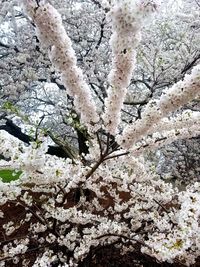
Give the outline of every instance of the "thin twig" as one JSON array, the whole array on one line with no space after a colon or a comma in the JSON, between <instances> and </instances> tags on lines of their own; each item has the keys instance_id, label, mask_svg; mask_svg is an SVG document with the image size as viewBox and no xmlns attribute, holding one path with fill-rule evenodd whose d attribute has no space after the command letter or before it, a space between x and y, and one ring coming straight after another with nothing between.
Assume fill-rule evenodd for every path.
<instances>
[{"instance_id":1,"label":"thin twig","mask_svg":"<svg viewBox=\"0 0 200 267\"><path fill-rule=\"evenodd\" d=\"M22 207L26 209L24 210L29 210L30 212L41 224L46 225L46 222L44 221L43 220L38 214L37 216L37 212L36 214L32 209L29 209L31 208L25 205L20 201L16 201L10 200L10 202L15 204L18 205L22 206ZM47 226L48 228L48 225Z\"/></svg>"},{"instance_id":2,"label":"thin twig","mask_svg":"<svg viewBox=\"0 0 200 267\"><path fill-rule=\"evenodd\" d=\"M105 153L107 153L109 150L109 144L110 138L110 134L108 132L107 137L106 145L106 149Z\"/></svg>"},{"instance_id":3,"label":"thin twig","mask_svg":"<svg viewBox=\"0 0 200 267\"><path fill-rule=\"evenodd\" d=\"M100 155L102 158L103 151L101 142L100 137L98 132L96 133L99 146L100 150Z\"/></svg>"},{"instance_id":4,"label":"thin twig","mask_svg":"<svg viewBox=\"0 0 200 267\"><path fill-rule=\"evenodd\" d=\"M123 153L117 154L112 156L106 157L104 160L112 159L118 157L129 154L131 152L125 152Z\"/></svg>"},{"instance_id":5,"label":"thin twig","mask_svg":"<svg viewBox=\"0 0 200 267\"><path fill-rule=\"evenodd\" d=\"M154 249L152 248L148 245L146 244L141 240L140 240L133 238L128 237L123 235L115 234L104 234L106 235L102 235L96 238L96 239L100 239L105 237L114 236L119 237L117 238L122 238L126 239L139 243L139 244L147 247L152 250Z\"/></svg>"}]
</instances>

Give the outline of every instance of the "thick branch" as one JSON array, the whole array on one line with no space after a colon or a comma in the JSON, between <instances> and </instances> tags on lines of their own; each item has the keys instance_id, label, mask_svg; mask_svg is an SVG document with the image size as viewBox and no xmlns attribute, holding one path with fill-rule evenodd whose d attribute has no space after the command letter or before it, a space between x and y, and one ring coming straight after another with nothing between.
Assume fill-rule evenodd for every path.
<instances>
[{"instance_id":1,"label":"thick branch","mask_svg":"<svg viewBox=\"0 0 200 267\"><path fill-rule=\"evenodd\" d=\"M13 136L25 143L28 144L31 142L35 141L34 138L22 132L21 128L15 124L14 124L12 120L6 118L6 124L4 125L0 125L0 130L4 130ZM52 140L59 146L52 146L50 145L48 149L47 154L53 155L64 158L71 158L73 157L72 153L69 153L69 152L63 144L59 144L56 139Z\"/></svg>"}]
</instances>

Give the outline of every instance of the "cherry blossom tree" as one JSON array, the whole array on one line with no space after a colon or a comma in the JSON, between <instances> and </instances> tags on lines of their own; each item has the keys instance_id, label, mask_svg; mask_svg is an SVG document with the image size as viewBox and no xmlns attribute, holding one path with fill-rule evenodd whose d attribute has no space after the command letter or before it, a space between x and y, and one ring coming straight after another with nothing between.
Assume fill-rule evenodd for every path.
<instances>
[{"instance_id":1,"label":"cherry blossom tree","mask_svg":"<svg viewBox=\"0 0 200 267\"><path fill-rule=\"evenodd\" d=\"M68 147L68 158L62 158L48 154L49 136L57 140L49 131L37 127L35 139L28 139L27 145L4 131L0 131L0 154L4 155L0 163L1 168L11 169L20 174L20 179L8 183L0 182L0 195L1 244L0 265L6 266L95 266L95 256L98 250L111 246L122 255L132 254L140 254L140 260L148 254L152 261L165 262L185 266L194 264L200 254L200 228L199 224L200 210L200 184L197 182L189 184L183 191L169 183L162 181L146 158L146 153L177 140L200 136L200 113L196 110L182 108L199 97L200 77L200 69L196 52L192 62L186 62L179 73L164 54L153 60L151 52L155 51L159 55L159 47L151 50L154 44L150 42L150 54L146 54L149 48L142 36L145 25L151 26L156 19L155 15L162 7L156 0L142 0L90 1L100 9L101 32L91 56L96 56L101 48L101 54L108 43L101 40L105 38L103 30L107 22L111 25L110 52L105 49L106 54L112 60L109 73L92 69L90 73L97 73L86 78L83 68L87 62L80 64L71 40L64 26L62 17L52 4L45 1L22 0L23 13L35 30L38 53L42 50L49 65L55 76L53 82L62 88L61 98L67 99L62 102L62 109L71 110L73 114L71 123L84 140L85 147L77 153ZM122 114L125 104L131 102L142 106L137 116L128 123ZM132 84L140 82L148 92L146 98L138 103L128 90ZM140 44L145 46L142 58L147 60L149 65L153 66L152 77L148 81L142 63L137 68L137 54L141 53ZM3 111L12 113L25 120L27 127L30 121L11 103L7 101ZM101 69L110 61L104 57L99 62ZM168 76L167 68L175 68L174 76ZM157 93L158 87L163 87L163 93ZM37 64L43 64L41 56ZM15 43L10 49L16 51ZM55 109L59 110L60 106L55 104ZM134 80L134 70L138 79ZM192 17L183 17L189 21ZM90 33L93 38L94 29ZM169 39L166 45L171 45ZM140 72L144 74L141 79ZM47 71L45 75L52 73Z\"/></svg>"},{"instance_id":2,"label":"cherry blossom tree","mask_svg":"<svg viewBox=\"0 0 200 267\"><path fill-rule=\"evenodd\" d=\"M69 136L69 142L77 142L77 136L74 132L74 121L73 117L75 113L71 111L71 98L65 98L64 87L60 81L60 75L52 67L47 55L40 46L35 31L33 23L27 22L27 17L17 5L17 1L2 1L0 14L2 23L1 32L1 83L1 105L3 118L7 118L9 108L14 108L10 104L27 114L33 125L47 129L55 136L60 136L63 142ZM137 63L134 76L132 76L122 111L122 120L124 124L141 117L141 111L149 100L157 96L166 87L183 78L184 74L189 71L199 59L198 4L194 1L184 1L183 7L175 2L164 3L163 11L157 14L155 21L150 28L148 23L143 23L143 37L137 49ZM111 55L108 43L111 33L109 19L105 19L109 8L94 1L88 0L83 2L71 1L56 1L54 5L62 15L63 23L73 44L76 53L78 65L82 67L85 77L98 105L102 106L107 93L107 78L110 68ZM178 10L181 13L190 15L177 14ZM20 123L13 118L14 123ZM193 102L193 108L197 103Z\"/></svg>"}]
</instances>

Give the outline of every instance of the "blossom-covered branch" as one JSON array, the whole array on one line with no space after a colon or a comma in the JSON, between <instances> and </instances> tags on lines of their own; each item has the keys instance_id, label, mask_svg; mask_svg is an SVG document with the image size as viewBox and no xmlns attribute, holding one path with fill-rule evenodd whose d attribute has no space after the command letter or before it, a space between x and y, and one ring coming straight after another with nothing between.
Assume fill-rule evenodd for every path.
<instances>
[{"instance_id":1,"label":"blossom-covered branch","mask_svg":"<svg viewBox=\"0 0 200 267\"><path fill-rule=\"evenodd\" d=\"M117 134L117 129L120 122L121 111L127 90L128 85L129 86L131 79L136 63L136 48L141 38L141 28L145 20L145 17L152 13L156 10L157 6L156 1L140 1L121 0L114 4L110 11L108 16L111 20L112 25L113 33L110 40L110 45L112 49L112 68L108 77L109 85L108 92L108 96L105 101L105 111L103 118L106 130L113 135Z\"/></svg>"},{"instance_id":2,"label":"blossom-covered branch","mask_svg":"<svg viewBox=\"0 0 200 267\"><path fill-rule=\"evenodd\" d=\"M152 135L145 138L140 141L135 143L131 150L134 154L137 154L144 153L144 151L149 150L157 149L173 142L177 140L184 139L188 139L194 137L198 137L200 134L200 126L198 123L197 125L193 125L188 127L168 130L169 131L165 130L165 131L160 133L158 132L153 133Z\"/></svg>"},{"instance_id":3,"label":"blossom-covered branch","mask_svg":"<svg viewBox=\"0 0 200 267\"><path fill-rule=\"evenodd\" d=\"M62 83L64 84L69 95L74 97L74 103L77 112L81 114L81 122L86 125L89 129L93 131L94 124L98 123L99 117L96 110L95 104L92 97L91 92L89 87L84 79L82 71L77 65L76 55L72 47L72 43L65 30L62 24L61 16L53 6L49 4L42 4L42 3L38 6L35 0L27 1L29 0L23 0L23 4L24 8L28 15L32 18L33 22L36 26L36 32L39 39L42 45L49 48L49 56L52 62L56 69L61 73Z\"/></svg>"},{"instance_id":4,"label":"blossom-covered branch","mask_svg":"<svg viewBox=\"0 0 200 267\"><path fill-rule=\"evenodd\" d=\"M118 141L122 147L127 149L133 146L135 142L141 139L149 133L153 133L153 126L158 123L161 119L170 113L189 102L199 95L200 81L200 65L193 68L191 75L186 75L183 81L180 81L174 85L164 93L162 95L159 100L151 101L147 104L143 113L142 114L142 119L136 121L131 125L126 126L123 132L122 136L118 136Z\"/></svg>"}]
</instances>

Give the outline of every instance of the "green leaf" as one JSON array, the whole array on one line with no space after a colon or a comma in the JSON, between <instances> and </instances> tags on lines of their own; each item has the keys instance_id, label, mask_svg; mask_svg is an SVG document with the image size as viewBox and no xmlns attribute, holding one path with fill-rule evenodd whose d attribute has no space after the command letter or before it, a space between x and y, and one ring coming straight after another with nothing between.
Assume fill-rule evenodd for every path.
<instances>
[{"instance_id":1,"label":"green leaf","mask_svg":"<svg viewBox=\"0 0 200 267\"><path fill-rule=\"evenodd\" d=\"M0 171L0 178L1 178L3 182L8 182L13 181L19 179L19 178L22 173L22 171L18 171L12 170L3 169L1 170Z\"/></svg>"},{"instance_id":2,"label":"green leaf","mask_svg":"<svg viewBox=\"0 0 200 267\"><path fill-rule=\"evenodd\" d=\"M19 111L11 102L7 101L3 104L2 108L3 106L3 109L7 110L14 113L18 115L19 113Z\"/></svg>"}]
</instances>

